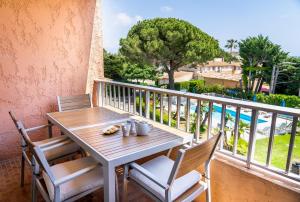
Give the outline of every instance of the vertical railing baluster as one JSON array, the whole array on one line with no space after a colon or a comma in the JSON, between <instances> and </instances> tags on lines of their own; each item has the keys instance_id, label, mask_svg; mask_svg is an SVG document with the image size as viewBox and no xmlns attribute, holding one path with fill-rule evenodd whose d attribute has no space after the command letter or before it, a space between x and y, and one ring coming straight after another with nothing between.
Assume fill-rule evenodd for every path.
<instances>
[{"instance_id":1,"label":"vertical railing baluster","mask_svg":"<svg viewBox=\"0 0 300 202\"><path fill-rule=\"evenodd\" d=\"M125 89L126 91L125 86L122 87L123 95L123 110L126 111L126 94L125 91L126 93Z\"/></svg>"},{"instance_id":2,"label":"vertical railing baluster","mask_svg":"<svg viewBox=\"0 0 300 202\"><path fill-rule=\"evenodd\" d=\"M147 89L145 92L146 92L145 95L145 115L148 120L150 117L150 93Z\"/></svg>"},{"instance_id":3,"label":"vertical railing baluster","mask_svg":"<svg viewBox=\"0 0 300 202\"><path fill-rule=\"evenodd\" d=\"M113 86L113 89L114 93L113 91L114 98L114 107L116 107L116 85Z\"/></svg>"},{"instance_id":4,"label":"vertical railing baluster","mask_svg":"<svg viewBox=\"0 0 300 202\"><path fill-rule=\"evenodd\" d=\"M246 160L247 168L250 168L251 162L254 156L255 150L256 134L256 130L258 114L258 110L254 109L252 109L251 119L250 130L248 146L247 161Z\"/></svg>"},{"instance_id":5,"label":"vertical railing baluster","mask_svg":"<svg viewBox=\"0 0 300 202\"><path fill-rule=\"evenodd\" d=\"M186 113L186 132L190 132L190 98L187 98L186 109L187 110Z\"/></svg>"},{"instance_id":6,"label":"vertical railing baluster","mask_svg":"<svg viewBox=\"0 0 300 202\"><path fill-rule=\"evenodd\" d=\"M294 146L296 133L297 131L297 127L298 117L294 116L293 119L291 133L289 145L288 154L287 159L285 172L288 173L289 173L290 169L290 165L291 163L292 157Z\"/></svg>"},{"instance_id":7,"label":"vertical railing baluster","mask_svg":"<svg viewBox=\"0 0 300 202\"><path fill-rule=\"evenodd\" d=\"M199 142L200 133L200 129L201 121L200 123L201 117L201 101L199 100L197 100L196 116L196 125L195 138L196 142Z\"/></svg>"},{"instance_id":8,"label":"vertical railing baluster","mask_svg":"<svg viewBox=\"0 0 300 202\"><path fill-rule=\"evenodd\" d=\"M142 116L143 116L142 111L142 90L139 90L139 115Z\"/></svg>"},{"instance_id":9,"label":"vertical railing baluster","mask_svg":"<svg viewBox=\"0 0 300 202\"><path fill-rule=\"evenodd\" d=\"M156 94L157 93L153 92L153 111L152 115L153 117L153 121L156 121Z\"/></svg>"},{"instance_id":10,"label":"vertical railing baluster","mask_svg":"<svg viewBox=\"0 0 300 202\"><path fill-rule=\"evenodd\" d=\"M239 128L240 116L240 112L241 108L239 107L237 107L236 110L235 122L234 129L234 136L233 151L233 155L236 155L237 151L238 138L239 134Z\"/></svg>"},{"instance_id":11,"label":"vertical railing baluster","mask_svg":"<svg viewBox=\"0 0 300 202\"><path fill-rule=\"evenodd\" d=\"M110 83L109 88L109 105L112 105L112 86Z\"/></svg>"},{"instance_id":12,"label":"vertical railing baluster","mask_svg":"<svg viewBox=\"0 0 300 202\"><path fill-rule=\"evenodd\" d=\"M96 92L97 98L96 97L97 101L97 105L98 107L103 106L102 101L102 93L103 95L102 88L102 82L98 82L97 85L97 94Z\"/></svg>"},{"instance_id":13,"label":"vertical railing baluster","mask_svg":"<svg viewBox=\"0 0 300 202\"><path fill-rule=\"evenodd\" d=\"M212 116L213 106L213 102L210 101L209 104L208 120L207 134L207 138L208 140L211 136L212 122Z\"/></svg>"},{"instance_id":14,"label":"vertical railing baluster","mask_svg":"<svg viewBox=\"0 0 300 202\"><path fill-rule=\"evenodd\" d=\"M273 113L272 116L271 126L270 131L269 137L268 148L267 154L266 165L267 166L269 167L271 159L273 145L274 139L274 137L276 126L277 113Z\"/></svg>"},{"instance_id":15,"label":"vertical railing baluster","mask_svg":"<svg viewBox=\"0 0 300 202\"><path fill-rule=\"evenodd\" d=\"M131 90L129 86L128 89L128 112L131 112Z\"/></svg>"},{"instance_id":16,"label":"vertical railing baluster","mask_svg":"<svg viewBox=\"0 0 300 202\"><path fill-rule=\"evenodd\" d=\"M177 96L177 118L176 116L177 119L176 124L176 128L179 129L180 127L180 115L181 101L181 97L179 96Z\"/></svg>"},{"instance_id":17,"label":"vertical railing baluster","mask_svg":"<svg viewBox=\"0 0 300 202\"><path fill-rule=\"evenodd\" d=\"M137 89L133 88L133 114L136 114L136 90Z\"/></svg>"},{"instance_id":18,"label":"vertical railing baluster","mask_svg":"<svg viewBox=\"0 0 300 202\"><path fill-rule=\"evenodd\" d=\"M105 87L105 91L106 95L105 100L106 98L106 104L109 105L110 104L109 101L109 86L108 83Z\"/></svg>"},{"instance_id":19,"label":"vertical railing baluster","mask_svg":"<svg viewBox=\"0 0 300 202\"><path fill-rule=\"evenodd\" d=\"M119 84L118 86L118 107L120 110L121 106L121 89Z\"/></svg>"},{"instance_id":20,"label":"vertical railing baluster","mask_svg":"<svg viewBox=\"0 0 300 202\"><path fill-rule=\"evenodd\" d=\"M220 142L220 149L223 149L224 141L225 138L224 137L226 134L224 130L225 126L225 122L226 110L226 105L224 104L222 104L221 119L220 132L224 133L223 134L223 135Z\"/></svg>"},{"instance_id":21,"label":"vertical railing baluster","mask_svg":"<svg viewBox=\"0 0 300 202\"><path fill-rule=\"evenodd\" d=\"M172 106L172 97L169 93L168 98L168 126L171 126L171 119L172 121L171 117L171 113L172 109L171 110Z\"/></svg>"},{"instance_id":22,"label":"vertical railing baluster","mask_svg":"<svg viewBox=\"0 0 300 202\"><path fill-rule=\"evenodd\" d=\"M103 106L107 105L106 104L106 99L107 95L106 90L106 83L103 82L102 85L102 98L101 96Z\"/></svg>"},{"instance_id":23,"label":"vertical railing baluster","mask_svg":"<svg viewBox=\"0 0 300 202\"><path fill-rule=\"evenodd\" d=\"M160 97L160 123L163 124L163 95L161 92Z\"/></svg>"}]
</instances>

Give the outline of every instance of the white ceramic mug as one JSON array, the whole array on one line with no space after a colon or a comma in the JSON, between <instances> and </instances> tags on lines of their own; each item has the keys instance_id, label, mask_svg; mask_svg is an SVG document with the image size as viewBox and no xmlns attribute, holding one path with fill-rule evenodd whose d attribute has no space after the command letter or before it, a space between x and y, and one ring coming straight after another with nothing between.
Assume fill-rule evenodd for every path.
<instances>
[{"instance_id":1,"label":"white ceramic mug","mask_svg":"<svg viewBox=\"0 0 300 202\"><path fill-rule=\"evenodd\" d=\"M137 135L144 136L148 135L150 131L151 131L153 127L152 125L147 123L148 122L136 122L135 127L136 125L136 131Z\"/></svg>"},{"instance_id":2,"label":"white ceramic mug","mask_svg":"<svg viewBox=\"0 0 300 202\"><path fill-rule=\"evenodd\" d=\"M137 135L135 123L135 120L128 120L127 123L131 125L130 130L130 135L136 136Z\"/></svg>"},{"instance_id":3,"label":"white ceramic mug","mask_svg":"<svg viewBox=\"0 0 300 202\"><path fill-rule=\"evenodd\" d=\"M131 124L127 123L125 123L121 125L122 131L124 137L128 137L130 133Z\"/></svg>"}]
</instances>

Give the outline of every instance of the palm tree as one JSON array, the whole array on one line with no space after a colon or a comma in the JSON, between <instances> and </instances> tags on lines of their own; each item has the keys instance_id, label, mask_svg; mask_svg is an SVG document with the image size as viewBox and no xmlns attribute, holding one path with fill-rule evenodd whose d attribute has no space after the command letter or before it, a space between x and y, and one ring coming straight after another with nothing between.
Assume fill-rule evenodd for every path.
<instances>
[{"instance_id":1,"label":"palm tree","mask_svg":"<svg viewBox=\"0 0 300 202\"><path fill-rule=\"evenodd\" d=\"M230 53L232 54L234 48L235 50L238 46L238 41L234 39L229 39L228 41L227 39L227 44L225 45L225 49L226 48L230 49Z\"/></svg>"}]
</instances>

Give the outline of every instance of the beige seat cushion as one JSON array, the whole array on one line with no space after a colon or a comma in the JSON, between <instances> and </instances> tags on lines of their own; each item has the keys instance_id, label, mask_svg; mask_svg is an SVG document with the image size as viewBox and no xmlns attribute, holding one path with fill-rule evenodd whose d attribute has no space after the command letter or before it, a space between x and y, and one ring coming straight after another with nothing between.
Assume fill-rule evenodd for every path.
<instances>
[{"instance_id":1,"label":"beige seat cushion","mask_svg":"<svg viewBox=\"0 0 300 202\"><path fill-rule=\"evenodd\" d=\"M80 150L80 147L73 141L69 143L59 147L45 151L44 154L47 160L50 161L57 158L73 153ZM51 138L36 142L34 142L34 145L42 145L48 143L52 141L60 140L61 139L63 141L67 141L71 140L69 139L64 136L61 136L57 137Z\"/></svg>"},{"instance_id":2,"label":"beige seat cushion","mask_svg":"<svg viewBox=\"0 0 300 202\"><path fill-rule=\"evenodd\" d=\"M166 185L174 164L174 161L165 156L160 156L140 165L144 168L157 178L161 183ZM185 175L178 178L174 181L170 189L171 195L171 200L173 201L190 188L201 180L201 174L194 170ZM130 177L136 181L149 190L159 198L163 201L165 198L165 190L133 168L130 172Z\"/></svg>"},{"instance_id":3,"label":"beige seat cushion","mask_svg":"<svg viewBox=\"0 0 300 202\"><path fill-rule=\"evenodd\" d=\"M77 177L72 180L60 185L60 200L62 201L81 193L91 189L103 187L103 175L102 168L99 164L96 168L89 172ZM86 167L91 166L98 163L91 157L86 157L84 158L78 159L55 165L50 168L52 172L55 179L58 179L68 175ZM43 170L43 177L51 200L55 199L54 198L54 187L47 174Z\"/></svg>"}]
</instances>

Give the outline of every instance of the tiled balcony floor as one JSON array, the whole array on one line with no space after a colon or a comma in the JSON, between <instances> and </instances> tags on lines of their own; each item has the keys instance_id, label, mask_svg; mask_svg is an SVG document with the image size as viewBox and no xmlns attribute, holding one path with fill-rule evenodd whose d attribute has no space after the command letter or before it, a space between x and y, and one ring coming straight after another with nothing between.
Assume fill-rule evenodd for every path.
<instances>
[{"instance_id":1,"label":"tiled balcony floor","mask_svg":"<svg viewBox=\"0 0 300 202\"><path fill-rule=\"evenodd\" d=\"M14 159L6 160L0 162L0 202L27 202L31 201L31 176L28 164L26 166L26 170L25 185L22 189L20 186L20 161L19 157ZM132 184L129 184L128 191L129 191L128 196L129 201L135 202L134 201L144 202L153 201L149 197L142 193L140 189L136 187ZM103 201L103 191L99 190L90 195L85 197L80 200L82 202L93 201L98 202ZM122 183L121 177L121 172L119 175L120 196L122 192L121 181ZM40 195L38 201L44 201Z\"/></svg>"}]
</instances>

